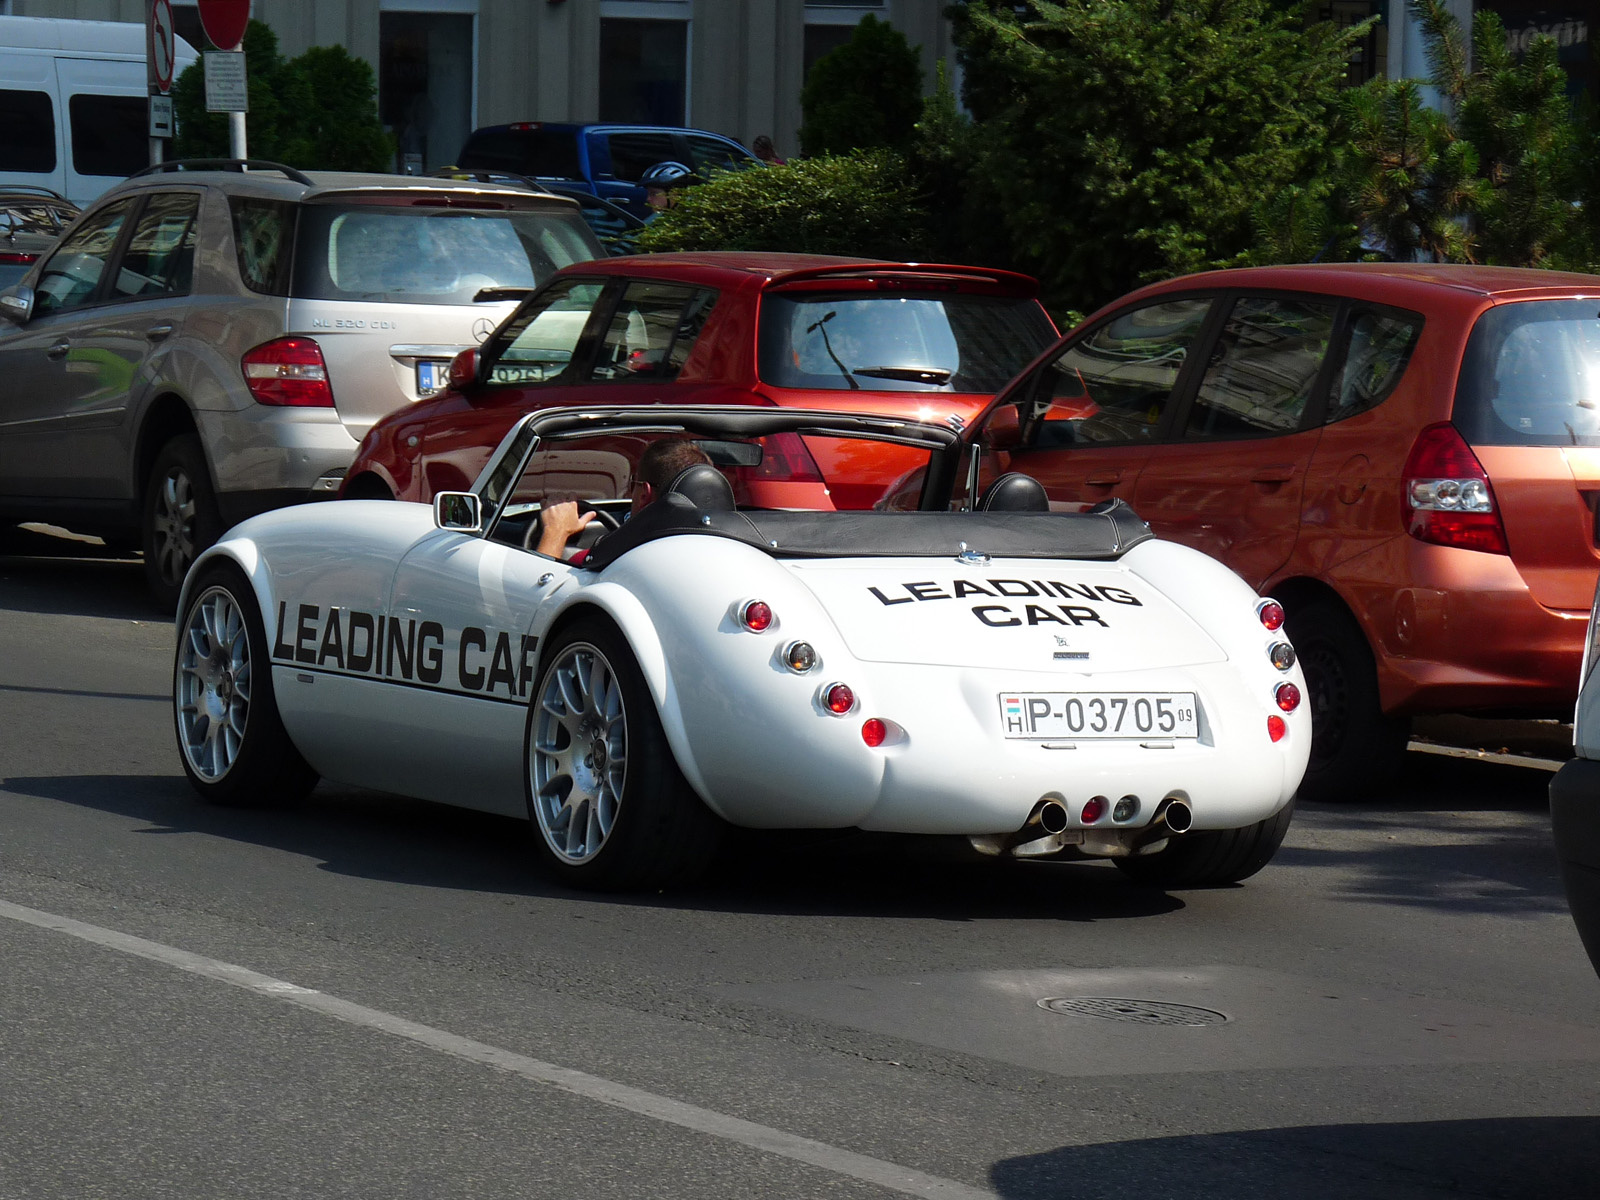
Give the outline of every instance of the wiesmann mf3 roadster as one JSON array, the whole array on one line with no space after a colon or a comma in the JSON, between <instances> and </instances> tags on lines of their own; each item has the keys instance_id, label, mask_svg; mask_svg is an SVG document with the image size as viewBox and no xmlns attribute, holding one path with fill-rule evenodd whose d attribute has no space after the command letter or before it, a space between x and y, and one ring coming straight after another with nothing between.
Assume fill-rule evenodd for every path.
<instances>
[{"instance_id":1,"label":"wiesmann mf3 roadster","mask_svg":"<svg viewBox=\"0 0 1600 1200\"><path fill-rule=\"evenodd\" d=\"M254 804L304 794L318 777L530 819L540 855L568 881L596 887L650 887L685 879L706 863L726 826L861 829L961 836L990 855L1110 858L1136 881L1167 887L1236 881L1262 868L1282 841L1311 742L1303 679L1282 629L1283 612L1210 557L1158 538L1120 501L1085 512L1052 512L1034 481L1012 473L979 488L978 458L957 427L874 416L761 408L646 407L535 412L510 430L471 491L440 494L433 504L353 500L274 511L241 524L194 564L179 606L174 682L177 741L189 780L209 800ZM893 443L926 453L918 511L816 512L737 508L727 476L778 459L795 437ZM645 446L661 440L690 440L701 454L648 504L634 476ZM538 554L542 506L573 493L596 517L560 558Z\"/></svg>"}]
</instances>

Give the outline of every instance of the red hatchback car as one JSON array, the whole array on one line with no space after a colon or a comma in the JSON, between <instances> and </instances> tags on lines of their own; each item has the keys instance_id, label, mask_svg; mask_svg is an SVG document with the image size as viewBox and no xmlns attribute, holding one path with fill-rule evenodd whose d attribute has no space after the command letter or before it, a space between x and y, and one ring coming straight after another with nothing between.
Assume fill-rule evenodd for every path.
<instances>
[{"instance_id":1,"label":"red hatchback car","mask_svg":"<svg viewBox=\"0 0 1600 1200\"><path fill-rule=\"evenodd\" d=\"M342 495L427 501L438 491L468 489L511 424L532 409L570 405L763 403L965 422L977 415L1003 385L1052 344L1058 333L1037 299L1034 280L1004 271L790 254L725 252L621 257L575 265L555 275L492 334L472 360L455 363L449 390L390 415L371 428L350 469ZM874 445L866 462L861 443L808 438L769 445L760 464L725 462L742 502L809 508L866 509L920 459L916 452ZM623 484L628 450L599 448L582 461L551 462L548 488L595 499Z\"/></svg>"},{"instance_id":2,"label":"red hatchback car","mask_svg":"<svg viewBox=\"0 0 1600 1200\"><path fill-rule=\"evenodd\" d=\"M1283 604L1311 693L1315 740L1303 795L1326 799L1358 797L1397 764L1413 713L1452 712L1570 717L1600 554L1600 277L1499 268L1365 264L1244 269L1179 278L1140 290L1097 312L1002 392L974 430L987 449L982 472L1025 471L1045 485L1053 507L1073 508L1120 496L1165 537L1213 554Z\"/></svg>"}]
</instances>

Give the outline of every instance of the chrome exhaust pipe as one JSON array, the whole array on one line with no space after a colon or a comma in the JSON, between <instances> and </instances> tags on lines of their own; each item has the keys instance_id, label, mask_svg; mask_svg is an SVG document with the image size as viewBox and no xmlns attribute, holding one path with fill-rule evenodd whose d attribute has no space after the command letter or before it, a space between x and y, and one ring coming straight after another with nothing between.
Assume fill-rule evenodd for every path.
<instances>
[{"instance_id":1,"label":"chrome exhaust pipe","mask_svg":"<svg viewBox=\"0 0 1600 1200\"><path fill-rule=\"evenodd\" d=\"M1138 851L1142 847L1163 839L1188 832L1192 827L1192 810L1186 800L1179 797L1169 797L1160 802L1148 825L1134 832L1128 841L1128 849L1130 853Z\"/></svg>"},{"instance_id":2,"label":"chrome exhaust pipe","mask_svg":"<svg viewBox=\"0 0 1600 1200\"><path fill-rule=\"evenodd\" d=\"M1044 798L1037 803L1024 824L1016 831L1005 838L1005 849L1063 832L1067 827L1069 818L1065 805L1059 801L1051 798Z\"/></svg>"}]
</instances>

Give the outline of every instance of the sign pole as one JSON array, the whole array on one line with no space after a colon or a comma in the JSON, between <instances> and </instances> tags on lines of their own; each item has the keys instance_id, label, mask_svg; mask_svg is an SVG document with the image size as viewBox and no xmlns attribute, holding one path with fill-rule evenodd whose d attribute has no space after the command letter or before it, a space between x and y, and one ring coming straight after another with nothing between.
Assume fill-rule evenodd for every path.
<instances>
[{"instance_id":1,"label":"sign pole","mask_svg":"<svg viewBox=\"0 0 1600 1200\"><path fill-rule=\"evenodd\" d=\"M176 34L170 0L149 0L146 7L147 47L148 138L150 165L157 165L163 161L165 142L173 133L172 104L170 93L174 75L176 56Z\"/></svg>"},{"instance_id":2,"label":"sign pole","mask_svg":"<svg viewBox=\"0 0 1600 1200\"><path fill-rule=\"evenodd\" d=\"M246 114L248 103L244 62L241 49L250 14L251 0L197 0L202 25L208 37L220 53L205 55L207 111L226 111L229 115L230 151L233 158L242 160L248 157Z\"/></svg>"}]
</instances>

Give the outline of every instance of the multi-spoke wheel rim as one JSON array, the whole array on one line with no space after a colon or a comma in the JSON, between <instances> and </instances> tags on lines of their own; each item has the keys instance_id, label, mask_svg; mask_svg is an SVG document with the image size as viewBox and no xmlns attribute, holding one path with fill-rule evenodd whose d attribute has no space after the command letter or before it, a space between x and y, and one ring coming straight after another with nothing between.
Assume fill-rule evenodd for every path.
<instances>
[{"instance_id":1,"label":"multi-spoke wheel rim","mask_svg":"<svg viewBox=\"0 0 1600 1200\"><path fill-rule=\"evenodd\" d=\"M192 482L185 471L175 466L165 474L157 489L152 517L153 551L161 578L170 585L180 584L195 556L195 522L196 504Z\"/></svg>"},{"instance_id":2,"label":"multi-spoke wheel rim","mask_svg":"<svg viewBox=\"0 0 1600 1200\"><path fill-rule=\"evenodd\" d=\"M530 765L534 814L545 841L556 856L568 864L582 864L599 853L615 826L626 781L627 721L620 686L603 652L588 643L575 643L563 649L541 679L530 749Z\"/></svg>"},{"instance_id":3,"label":"multi-spoke wheel rim","mask_svg":"<svg viewBox=\"0 0 1600 1200\"><path fill-rule=\"evenodd\" d=\"M236 762L246 734L251 690L250 650L243 611L227 589L209 588L190 609L180 643L175 697L181 745L191 770L209 783L222 779Z\"/></svg>"}]
</instances>

